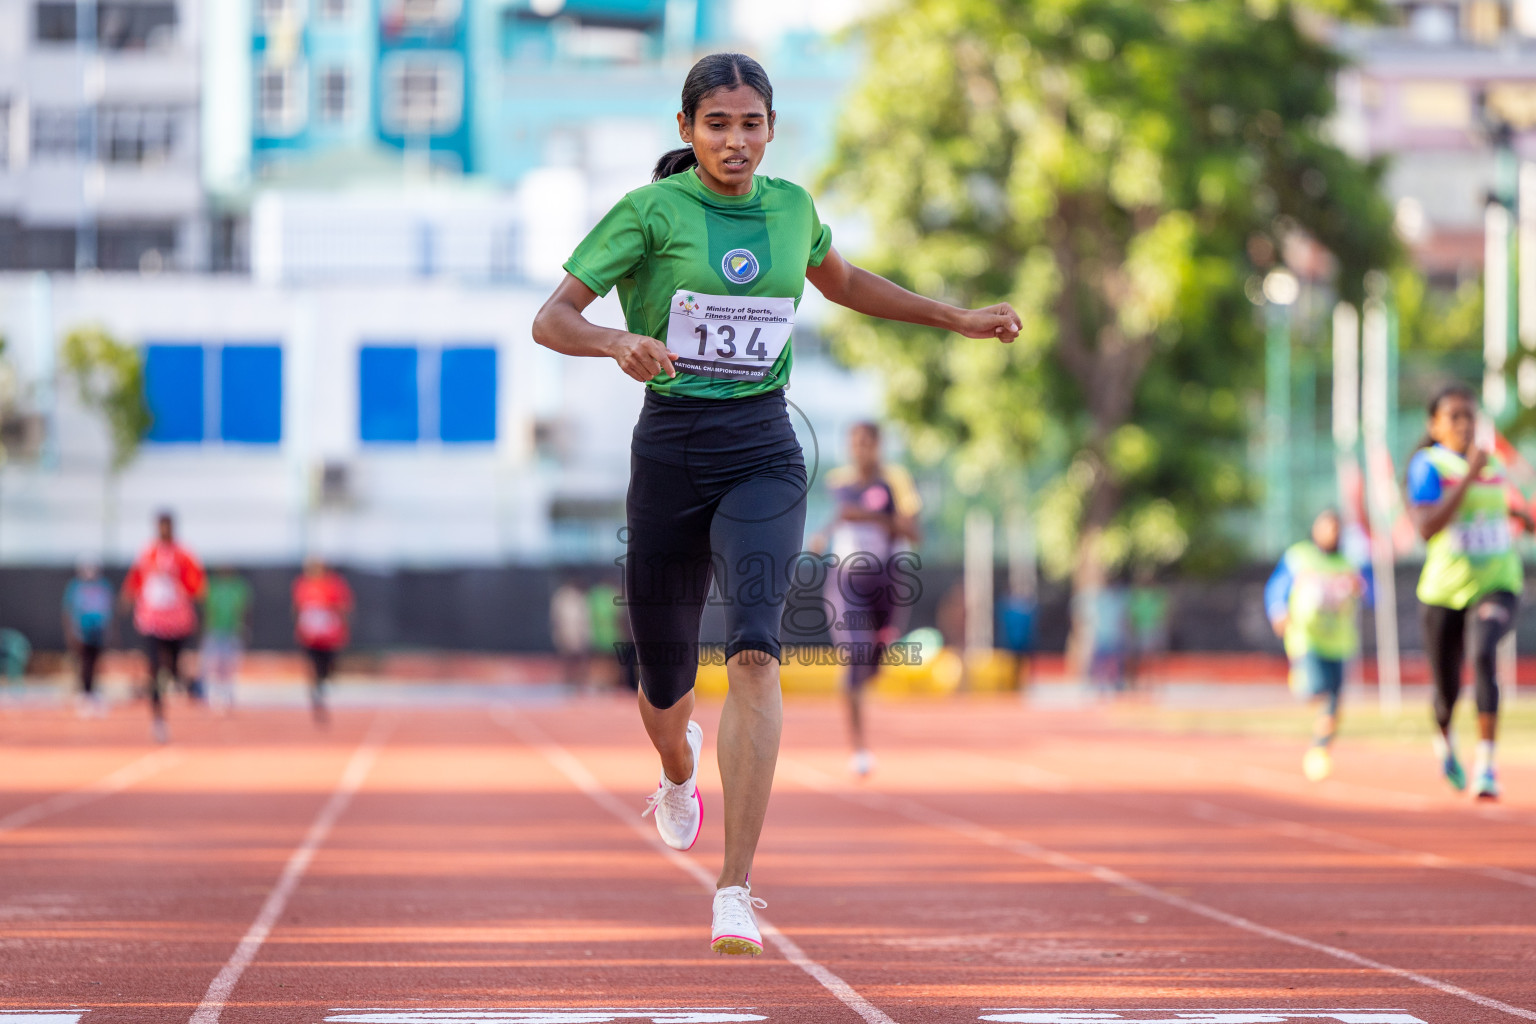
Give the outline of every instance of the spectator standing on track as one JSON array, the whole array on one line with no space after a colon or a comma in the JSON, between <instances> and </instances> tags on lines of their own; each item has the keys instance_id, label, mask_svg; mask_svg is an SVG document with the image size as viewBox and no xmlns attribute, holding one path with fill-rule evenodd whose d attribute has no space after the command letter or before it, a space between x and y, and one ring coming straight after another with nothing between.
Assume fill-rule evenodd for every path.
<instances>
[{"instance_id":1,"label":"spectator standing on track","mask_svg":"<svg viewBox=\"0 0 1536 1024\"><path fill-rule=\"evenodd\" d=\"M101 655L110 642L113 623L114 595L111 586L103 579L98 565L93 560L83 559L77 567L76 576L66 585L62 602L62 616L66 643L76 658L79 688L77 707L81 717L104 713L104 704L96 689L96 676Z\"/></svg>"},{"instance_id":2,"label":"spectator standing on track","mask_svg":"<svg viewBox=\"0 0 1536 1024\"><path fill-rule=\"evenodd\" d=\"M204 631L200 660L200 667L207 697L212 705L226 713L234 707L236 680L243 651L249 638L252 591L248 582L231 568L225 566L210 576L204 600Z\"/></svg>"},{"instance_id":3,"label":"spectator standing on track","mask_svg":"<svg viewBox=\"0 0 1536 1024\"><path fill-rule=\"evenodd\" d=\"M586 594L590 627L590 651L593 664L601 667L599 684L604 688L621 687L620 668L617 657L617 645L620 639L619 630L619 620L621 609L618 604L618 590L607 582L599 581L590 588Z\"/></svg>"},{"instance_id":4,"label":"spectator standing on track","mask_svg":"<svg viewBox=\"0 0 1536 1024\"><path fill-rule=\"evenodd\" d=\"M192 689L181 673L181 654L198 627L195 602L203 593L206 575L199 560L176 542L174 515L162 511L157 517L157 538L144 549L127 574L122 590L124 604L131 607L135 628L145 640L148 669L148 695L152 718L152 733L157 742L166 743L170 737L165 720L162 677L192 693Z\"/></svg>"},{"instance_id":5,"label":"spectator standing on track","mask_svg":"<svg viewBox=\"0 0 1536 1024\"><path fill-rule=\"evenodd\" d=\"M550 599L550 623L553 642L561 663L562 679L566 686L578 690L584 688L590 675L592 635L592 620L588 597L574 577L566 577L556 589Z\"/></svg>"},{"instance_id":6,"label":"spectator standing on track","mask_svg":"<svg viewBox=\"0 0 1536 1024\"><path fill-rule=\"evenodd\" d=\"M1450 726L1461 686L1465 653L1470 642L1473 655L1479 738L1475 768L1474 795L1481 800L1497 800L1500 792L1494 763L1500 693L1497 677L1497 645L1514 627L1524 572L1509 521L1516 516L1532 527L1529 515L1512 507L1509 494L1513 487L1499 458L1476 441L1478 410L1475 392L1464 384L1453 384L1439 391L1429 403L1427 433L1410 459L1407 476L1409 515L1428 547L1417 591L1423 607L1424 641L1434 683L1435 749L1444 775L1456 790L1466 789L1466 776L1455 751Z\"/></svg>"},{"instance_id":7,"label":"spectator standing on track","mask_svg":"<svg viewBox=\"0 0 1536 1024\"><path fill-rule=\"evenodd\" d=\"M852 751L849 771L862 778L873 770L874 760L868 748L863 706L865 688L878 671L884 652L904 627L907 591L897 577L911 578L912 565L900 566L896 560L921 539L916 517L921 509L921 500L909 474L899 465L885 463L881 457L881 429L876 422L857 422L848 434L849 464L828 472L827 484L835 509L831 523L812 539L808 548L816 553L829 550L835 561L826 581L825 596L833 611L832 636L840 656L847 659L843 681Z\"/></svg>"},{"instance_id":8,"label":"spectator standing on track","mask_svg":"<svg viewBox=\"0 0 1536 1024\"><path fill-rule=\"evenodd\" d=\"M970 311L922 297L846 262L836 251L808 192L791 182L755 174L775 130L771 83L761 65L743 54L717 53L700 58L684 81L676 128L686 147L662 155L650 184L626 194L604 217L565 263L566 275L533 321L534 340L566 355L613 358L628 376L648 386L634 435L627 512L626 594L641 672L640 715L661 762L661 778L647 805L664 843L685 850L697 840L704 812L697 785L703 728L692 720L701 616L717 561L730 575L715 581L730 603L725 606L728 692L720 723L719 759L724 790L725 854L714 900L711 948L720 954L757 955L763 951L749 879L771 792L783 725L779 675L784 594L780 586L803 554L807 473L784 393L791 369L794 322L807 279L829 300L858 312L1009 343L1021 330L1018 315L1007 303ZM605 329L585 319L584 310L617 285L628 330Z\"/></svg>"},{"instance_id":9,"label":"spectator standing on track","mask_svg":"<svg viewBox=\"0 0 1536 1024\"><path fill-rule=\"evenodd\" d=\"M1319 782L1332 772L1331 747L1337 732L1339 702L1348 662L1358 654L1360 643L1358 622L1361 603L1370 597L1370 572L1353 564L1341 551L1342 520L1337 510L1325 509L1314 519L1310 539L1288 548L1265 587L1265 611L1277 635L1283 639L1290 666L1290 688L1300 698L1321 700L1321 710L1315 725L1312 743L1302 760L1305 778Z\"/></svg>"},{"instance_id":10,"label":"spectator standing on track","mask_svg":"<svg viewBox=\"0 0 1536 1024\"><path fill-rule=\"evenodd\" d=\"M311 708L316 725L325 725L328 721L326 690L339 652L348 645L350 637L350 619L354 605L352 591L342 576L327 567L320 558L312 556L305 560L302 574L291 588L296 641L307 654L311 669Z\"/></svg>"}]
</instances>

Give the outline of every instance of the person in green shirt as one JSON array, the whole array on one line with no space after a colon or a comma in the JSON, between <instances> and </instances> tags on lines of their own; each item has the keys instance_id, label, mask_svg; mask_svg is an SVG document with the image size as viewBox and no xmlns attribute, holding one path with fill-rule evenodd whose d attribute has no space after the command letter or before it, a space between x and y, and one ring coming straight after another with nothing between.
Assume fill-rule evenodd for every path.
<instances>
[{"instance_id":1,"label":"person in green shirt","mask_svg":"<svg viewBox=\"0 0 1536 1024\"><path fill-rule=\"evenodd\" d=\"M1339 703L1348 661L1356 656L1360 646L1358 620L1360 604L1369 595L1370 572L1357 567L1341 552L1343 521L1336 509L1324 509L1314 519L1310 539L1289 547L1265 587L1265 610L1277 634L1282 638L1291 666L1290 688L1301 698L1320 698L1322 706L1314 730L1313 741L1303 758L1303 773L1310 781L1320 781L1332 773L1331 746L1337 732Z\"/></svg>"},{"instance_id":2,"label":"person in green shirt","mask_svg":"<svg viewBox=\"0 0 1536 1024\"><path fill-rule=\"evenodd\" d=\"M252 601L252 591L249 583L231 568L225 567L216 571L209 579L204 597L204 632L200 654L200 667L206 694L211 705L227 713L234 705L236 679L242 654L249 637L249 618Z\"/></svg>"},{"instance_id":3,"label":"person in green shirt","mask_svg":"<svg viewBox=\"0 0 1536 1024\"><path fill-rule=\"evenodd\" d=\"M703 731L691 718L702 608L711 589L723 598L727 639L724 650L729 689L721 717L718 751L724 794L725 858L717 883L711 946L718 953L756 955L763 950L748 879L768 803L783 724L779 685L780 627L787 584L813 593L825 579L825 564L802 554L807 474L784 394L792 366L794 322L806 279L830 300L857 312L946 330L966 337L1011 342L1021 329L1017 313L1005 302L973 311L922 297L849 263L837 252L808 192L794 183L755 174L777 125L771 83L759 63L741 54L717 53L698 60L684 82L676 127L685 146L661 157L651 183L627 194L607 213L565 263L566 275L531 324L534 341L565 355L612 358L624 373L646 386L644 406L633 436L626 532L625 593L640 670L640 716L661 761L661 779L646 808L666 844L687 850L699 836L703 804L696 787ZM627 330L603 328L582 315L591 303L617 286ZM825 622L790 625L821 632Z\"/></svg>"},{"instance_id":4,"label":"person in green shirt","mask_svg":"<svg viewBox=\"0 0 1536 1024\"><path fill-rule=\"evenodd\" d=\"M1424 642L1434 682L1435 748L1444 775L1456 790L1466 789L1467 779L1454 749L1449 725L1460 692L1466 645L1473 647L1479 734L1474 793L1480 800L1496 800L1501 795L1494 764L1498 709L1497 646L1513 628L1524 577L1523 563L1514 546L1511 517L1520 518L1531 527L1530 515L1510 506L1511 484L1500 460L1475 441L1478 413L1476 394L1465 384L1453 384L1439 391L1429 402L1427 432L1408 463L1407 490L1410 517L1428 546L1417 593L1423 607Z\"/></svg>"}]
</instances>

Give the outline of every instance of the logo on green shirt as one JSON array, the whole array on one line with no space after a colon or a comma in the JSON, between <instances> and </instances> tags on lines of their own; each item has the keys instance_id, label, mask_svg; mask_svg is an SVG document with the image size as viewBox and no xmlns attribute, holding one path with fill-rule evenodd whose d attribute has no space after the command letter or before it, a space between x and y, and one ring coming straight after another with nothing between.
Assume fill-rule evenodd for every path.
<instances>
[{"instance_id":1,"label":"logo on green shirt","mask_svg":"<svg viewBox=\"0 0 1536 1024\"><path fill-rule=\"evenodd\" d=\"M759 265L756 257L749 249L737 248L725 253L722 262L722 270L727 279L734 284L741 285L751 282L758 275Z\"/></svg>"}]
</instances>

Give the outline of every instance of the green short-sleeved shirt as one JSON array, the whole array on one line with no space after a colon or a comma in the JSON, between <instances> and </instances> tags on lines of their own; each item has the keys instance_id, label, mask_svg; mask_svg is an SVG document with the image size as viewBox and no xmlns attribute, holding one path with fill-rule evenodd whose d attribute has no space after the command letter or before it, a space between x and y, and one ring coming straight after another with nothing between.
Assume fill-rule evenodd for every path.
<instances>
[{"instance_id":1,"label":"green short-sleeved shirt","mask_svg":"<svg viewBox=\"0 0 1536 1024\"><path fill-rule=\"evenodd\" d=\"M683 290L707 295L793 299L796 308L803 293L806 268L821 265L831 247L831 230L820 222L811 195L798 185L779 179L755 175L751 191L742 197L713 193L691 169L627 193L585 238L563 268L601 296L617 285L628 331L666 341L673 296ZM720 399L745 397L775 390L786 385L792 363L792 345L786 343L765 376L757 380L727 379L680 370L675 378L658 374L647 386L660 394Z\"/></svg>"},{"instance_id":2,"label":"green short-sleeved shirt","mask_svg":"<svg viewBox=\"0 0 1536 1024\"><path fill-rule=\"evenodd\" d=\"M246 611L251 602L252 594L251 587L244 579L237 576L215 575L209 579L205 595L205 628L208 633L224 636L238 635L244 627Z\"/></svg>"}]
</instances>

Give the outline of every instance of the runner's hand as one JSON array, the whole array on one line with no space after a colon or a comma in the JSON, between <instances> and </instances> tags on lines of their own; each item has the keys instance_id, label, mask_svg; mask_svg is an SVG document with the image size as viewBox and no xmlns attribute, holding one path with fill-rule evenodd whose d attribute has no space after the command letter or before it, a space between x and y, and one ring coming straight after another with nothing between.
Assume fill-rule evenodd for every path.
<instances>
[{"instance_id":1,"label":"runner's hand","mask_svg":"<svg viewBox=\"0 0 1536 1024\"><path fill-rule=\"evenodd\" d=\"M677 357L668 351L665 345L653 338L634 334L626 334L612 356L627 375L645 384L660 373L673 378L677 373L672 364Z\"/></svg>"},{"instance_id":2,"label":"runner's hand","mask_svg":"<svg viewBox=\"0 0 1536 1024\"><path fill-rule=\"evenodd\" d=\"M982 309L965 311L962 316L961 325L957 332L970 338L996 338L1005 343L1013 343L1021 329L1021 318L1009 303L1000 303Z\"/></svg>"},{"instance_id":3,"label":"runner's hand","mask_svg":"<svg viewBox=\"0 0 1536 1024\"><path fill-rule=\"evenodd\" d=\"M1488 463L1489 457L1488 451L1482 447L1474 446L1468 456L1469 478L1476 480Z\"/></svg>"}]
</instances>

